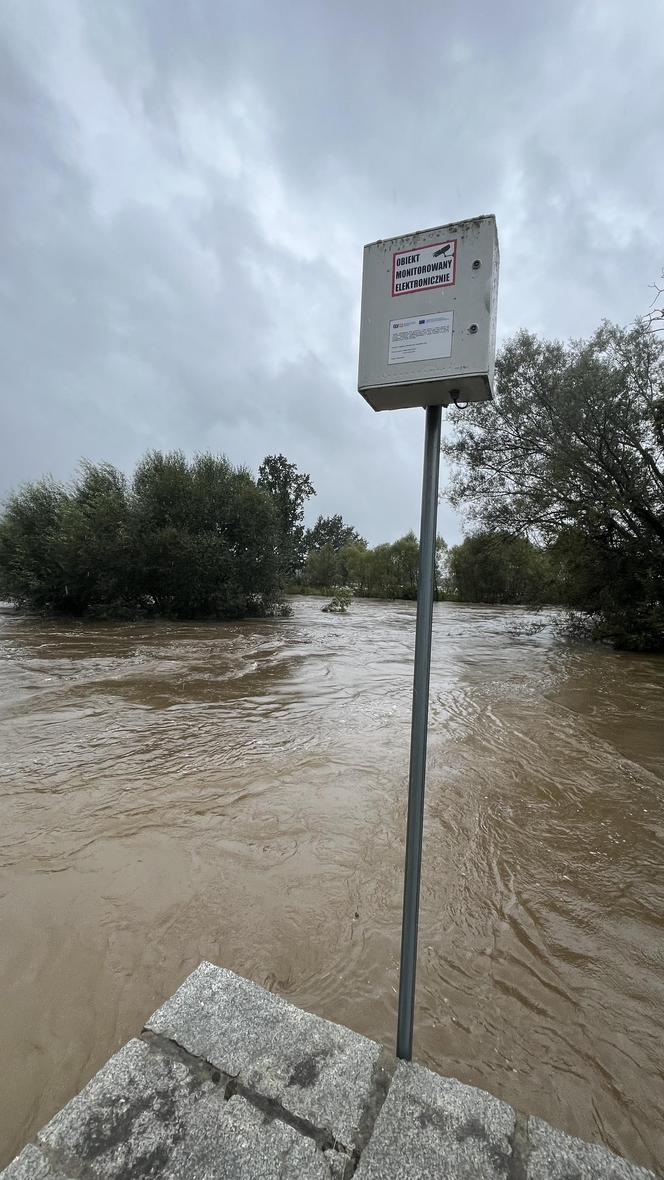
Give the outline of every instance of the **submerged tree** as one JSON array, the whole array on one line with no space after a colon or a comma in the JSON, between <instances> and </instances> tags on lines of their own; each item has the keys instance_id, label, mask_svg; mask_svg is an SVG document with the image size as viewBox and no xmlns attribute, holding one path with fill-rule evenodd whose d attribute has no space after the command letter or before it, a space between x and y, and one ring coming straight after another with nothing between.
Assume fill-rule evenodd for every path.
<instances>
[{"instance_id":1,"label":"submerged tree","mask_svg":"<svg viewBox=\"0 0 664 1180\"><path fill-rule=\"evenodd\" d=\"M233 467L225 458L203 453L189 462L180 451L166 455L156 452L147 455L138 465L133 482L133 509L138 549L141 555L143 589L162 612L188 618L203 615L235 616L245 614L253 601L274 596L279 584L280 551L275 547L276 513L270 497L255 483L248 469Z\"/></svg>"},{"instance_id":2,"label":"submerged tree","mask_svg":"<svg viewBox=\"0 0 664 1180\"><path fill-rule=\"evenodd\" d=\"M10 497L0 523L0 594L31 609L112 615L153 609L176 617L235 616L271 610L280 599L283 558L274 539L280 535L274 502L245 469L233 467L225 458L204 453L189 461L181 452L152 452L139 462L131 484L111 465L83 464L79 475L69 487L49 481L28 485Z\"/></svg>"},{"instance_id":3,"label":"submerged tree","mask_svg":"<svg viewBox=\"0 0 664 1180\"><path fill-rule=\"evenodd\" d=\"M37 610L50 609L65 609L69 591L66 568L63 562L63 550L66 533L65 518L69 502L68 494L61 485L50 479L44 480L26 485L8 498L0 524L0 597L21 605L28 605Z\"/></svg>"}]
</instances>

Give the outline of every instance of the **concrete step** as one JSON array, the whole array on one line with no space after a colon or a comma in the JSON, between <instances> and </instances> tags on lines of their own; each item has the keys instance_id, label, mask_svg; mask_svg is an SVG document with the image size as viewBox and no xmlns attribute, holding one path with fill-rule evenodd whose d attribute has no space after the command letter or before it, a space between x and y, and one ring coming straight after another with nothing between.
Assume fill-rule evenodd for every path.
<instances>
[{"instance_id":1,"label":"concrete step","mask_svg":"<svg viewBox=\"0 0 664 1180\"><path fill-rule=\"evenodd\" d=\"M351 1180L431 1180L436 1176L457 1180L653 1180L653 1174L623 1160L602 1147L571 1138L538 1119L522 1115L488 1093L396 1059L382 1046L348 1029L311 1014L231 972L204 962L149 1020L140 1038L126 1044L0 1175L0 1180L109 1180L155 1177L189 1180Z\"/></svg>"}]
</instances>

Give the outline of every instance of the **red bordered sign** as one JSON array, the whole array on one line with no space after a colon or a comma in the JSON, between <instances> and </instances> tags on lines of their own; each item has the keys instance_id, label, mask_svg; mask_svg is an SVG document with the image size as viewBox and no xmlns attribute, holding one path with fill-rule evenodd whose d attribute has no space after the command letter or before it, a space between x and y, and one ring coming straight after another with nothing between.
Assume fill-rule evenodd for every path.
<instances>
[{"instance_id":1,"label":"red bordered sign","mask_svg":"<svg viewBox=\"0 0 664 1180\"><path fill-rule=\"evenodd\" d=\"M396 297L454 285L456 268L456 239L449 240L412 248L393 254L392 267L392 296Z\"/></svg>"}]
</instances>

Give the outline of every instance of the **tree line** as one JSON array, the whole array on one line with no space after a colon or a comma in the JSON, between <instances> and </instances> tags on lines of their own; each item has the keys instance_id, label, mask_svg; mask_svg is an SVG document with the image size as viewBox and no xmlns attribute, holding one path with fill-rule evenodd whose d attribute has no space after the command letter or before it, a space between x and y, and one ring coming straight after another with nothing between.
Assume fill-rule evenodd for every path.
<instances>
[{"instance_id":1,"label":"tree line","mask_svg":"<svg viewBox=\"0 0 664 1180\"><path fill-rule=\"evenodd\" d=\"M439 538L436 573L438 595L470 602L560 604L591 619L594 636L636 650L664 651L664 342L651 318L627 330L606 324L588 340L564 345L521 332L508 341L497 357L495 401L452 410L452 432L442 447L451 476L447 494L472 529L461 545L450 548ZM111 465L84 463L70 485L48 479L25 485L7 499L0 521L0 596L34 610L117 617L147 610L179 617L231 617L284 610L284 590L332 590L343 585L364 596L414 599L417 595L418 542L413 533L373 548L340 515L320 516L311 529L304 525L304 505L316 493L311 478L282 455L266 456L256 475L220 456L151 452L139 462L130 480Z\"/></svg>"},{"instance_id":2,"label":"tree line","mask_svg":"<svg viewBox=\"0 0 664 1180\"><path fill-rule=\"evenodd\" d=\"M320 519L308 536L309 548L301 570L291 588L293 592L313 590L327 591L341 585L350 587L355 595L375 598L415 600L417 595L419 543L413 531L391 543L382 543L370 549L368 543L338 517ZM330 536L333 521L336 525L336 536ZM439 538L439 553L445 543Z\"/></svg>"},{"instance_id":3,"label":"tree line","mask_svg":"<svg viewBox=\"0 0 664 1180\"><path fill-rule=\"evenodd\" d=\"M568 549L561 544L547 548L537 545L527 538L502 531L475 530L458 545L448 547L443 538L438 536L435 572L437 600L506 605L568 605L578 601L578 590L571 575ZM419 557L419 541L411 532L391 543L383 543L371 549L361 537L336 548L331 542L310 549L296 579L289 587L292 593L334 593L339 586L348 586L355 595L372 598L416 600L417 596Z\"/></svg>"},{"instance_id":4,"label":"tree line","mask_svg":"<svg viewBox=\"0 0 664 1180\"><path fill-rule=\"evenodd\" d=\"M110 464L83 463L77 477L68 485L48 479L26 485L8 498L0 523L0 596L32 610L87 616L124 617L147 611L180 618L225 617L272 613L283 609L283 586L300 561L303 538L302 504L313 491L310 481L282 456L267 456L255 480L248 469L234 466L225 458L204 453L189 460L181 453L150 452L138 464L131 480Z\"/></svg>"}]
</instances>

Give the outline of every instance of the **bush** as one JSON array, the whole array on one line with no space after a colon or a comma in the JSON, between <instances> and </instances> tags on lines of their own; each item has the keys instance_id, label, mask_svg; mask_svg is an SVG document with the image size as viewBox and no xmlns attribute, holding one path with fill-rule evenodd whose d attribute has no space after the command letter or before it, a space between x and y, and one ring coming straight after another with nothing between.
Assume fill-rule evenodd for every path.
<instances>
[{"instance_id":1,"label":"bush","mask_svg":"<svg viewBox=\"0 0 664 1180\"><path fill-rule=\"evenodd\" d=\"M231 617L279 611L283 600L280 572L284 563L274 536L279 535L274 503L269 493L257 485L248 470L234 467L224 458L204 453L188 462L182 453L150 453L139 462L131 484L113 466L84 464L77 479L68 487L48 480L26 486L10 497L0 523L0 594L19 605L40 611L64 612L79 616L120 617L151 610L180 618Z\"/></svg>"},{"instance_id":2,"label":"bush","mask_svg":"<svg viewBox=\"0 0 664 1180\"><path fill-rule=\"evenodd\" d=\"M321 609L326 613L347 613L353 597L352 592L349 587L340 587L330 602Z\"/></svg>"}]
</instances>

